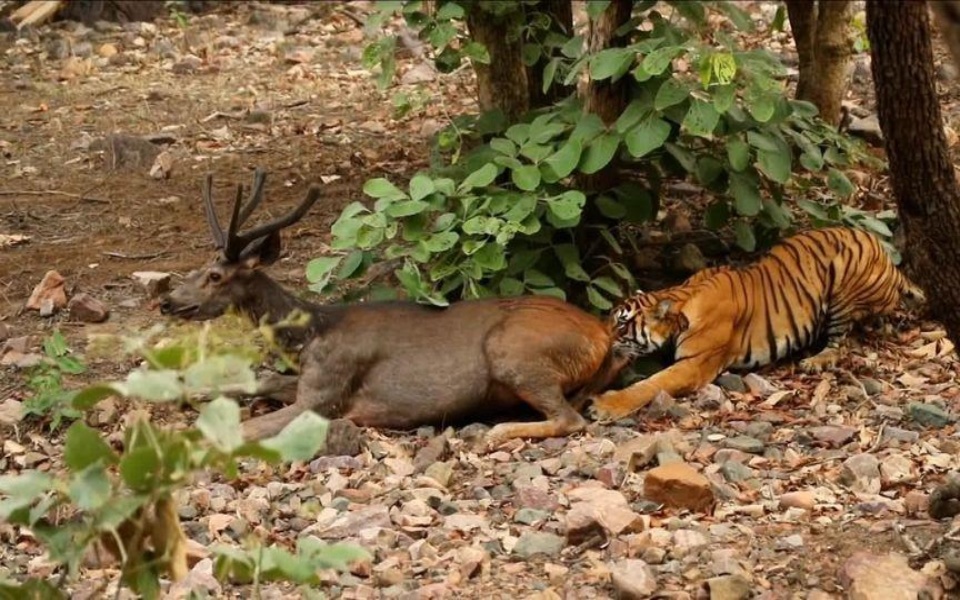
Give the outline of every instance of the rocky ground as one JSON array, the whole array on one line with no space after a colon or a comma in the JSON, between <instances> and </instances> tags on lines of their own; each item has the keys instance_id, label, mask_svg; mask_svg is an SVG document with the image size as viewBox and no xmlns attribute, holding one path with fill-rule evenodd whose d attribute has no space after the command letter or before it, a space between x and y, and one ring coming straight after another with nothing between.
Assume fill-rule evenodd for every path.
<instances>
[{"instance_id":1,"label":"rocky ground","mask_svg":"<svg viewBox=\"0 0 960 600\"><path fill-rule=\"evenodd\" d=\"M235 482L210 472L180 497L180 515L198 558L188 581L169 589L169 597L184 597L191 586L217 597L250 597L251 590L214 581L204 549L214 543L239 544L252 534L272 543L293 544L301 535L359 542L375 554L348 574L327 574L324 593L341 598L556 597L769 598L914 598L924 588L933 596L957 595L948 524L927 515L928 493L959 465L956 414L960 412L953 347L934 323L906 322L892 335L868 334L855 341L841 369L823 376L800 375L788 365L747 376L728 375L691 398L661 398L637 418L566 439L509 443L485 453L476 444L486 426L407 432L368 431L365 450L357 456L326 457L278 471L250 463ZM25 373L42 338L58 327L82 358L89 334L134 331L159 319L139 270L182 273L199 265L211 246L199 205L199 180L211 170L220 196L261 165L270 172L266 205L274 215L298 201L308 182L323 181L326 198L285 237L287 255L271 272L290 286L303 286L303 266L325 250L330 225L344 204L359 199L366 178L406 176L427 164L429 136L454 114L473 108L469 70L438 79L415 46L401 58L397 86L379 92L359 63L367 2L297 6L245 5L203 16L130 25L58 23L21 35L3 34L0 91L0 338L3 379L0 383L0 469L9 474L28 468L61 469L62 439L20 413L28 392ZM0 576L45 575L52 568L30 533L0 524ZM62 292L75 306L48 317L22 309L34 287L51 268L63 275ZM70 384L125 373L128 363L88 356L89 371ZM107 404L88 418L107 433L121 429L125 408ZM88 570L71 586L75 597L98 597L105 570ZM872 101L861 68L852 100L869 112ZM263 597L300 597L290 585L264 584ZM403 93L411 110L399 117L393 102ZM158 418L176 422L195 417L158 410Z\"/></svg>"}]
</instances>

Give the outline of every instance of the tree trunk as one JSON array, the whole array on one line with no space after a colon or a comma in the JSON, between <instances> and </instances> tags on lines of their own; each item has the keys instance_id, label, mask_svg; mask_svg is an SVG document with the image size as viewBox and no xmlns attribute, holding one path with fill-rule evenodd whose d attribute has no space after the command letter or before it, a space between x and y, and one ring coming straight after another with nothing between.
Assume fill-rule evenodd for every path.
<instances>
[{"instance_id":1,"label":"tree trunk","mask_svg":"<svg viewBox=\"0 0 960 600\"><path fill-rule=\"evenodd\" d=\"M894 192L907 241L904 255L914 279L927 292L930 315L944 323L949 338L960 341L960 244L960 194L947 146L936 89L930 28L926 3L895 0L869 0L867 4L867 31L872 53L872 69L876 94L879 120L884 136Z\"/></svg>"},{"instance_id":2,"label":"tree trunk","mask_svg":"<svg viewBox=\"0 0 960 600\"><path fill-rule=\"evenodd\" d=\"M584 102L584 111L595 113L608 125L616 121L627 105L628 99L628 78L624 77L613 84L609 79L601 81L590 81L585 93ZM614 32L630 19L632 7L632 0L614 0L596 20L591 22L588 40L588 53L595 53L606 48L626 46L626 37L615 37ZM607 167L592 175L579 178L581 187L588 190L601 190L616 186L616 160L613 160Z\"/></svg>"},{"instance_id":3,"label":"tree trunk","mask_svg":"<svg viewBox=\"0 0 960 600\"><path fill-rule=\"evenodd\" d=\"M797 48L799 61L799 80L795 97L814 103L818 107L822 120L837 126L841 116L841 103L848 84L848 69L852 53L851 25L851 2L847 0L814 1L810 0L786 0L787 11Z\"/></svg>"},{"instance_id":4,"label":"tree trunk","mask_svg":"<svg viewBox=\"0 0 960 600\"><path fill-rule=\"evenodd\" d=\"M543 73L550 60L542 58L528 70L529 95L531 109L548 106L574 92L574 86L564 86L559 83L554 83L546 93L543 92ZM551 27L547 32L539 32L540 42L552 32L569 37L573 36L572 0L541 0L537 8L539 12L545 13L550 17Z\"/></svg>"},{"instance_id":5,"label":"tree trunk","mask_svg":"<svg viewBox=\"0 0 960 600\"><path fill-rule=\"evenodd\" d=\"M490 65L474 63L478 89L478 102L481 113L500 108L510 122L516 122L530 107L527 72L522 60L522 38L519 31L523 24L524 12L519 4L514 9L498 15L486 9L483 2L472 2L467 8L467 24L471 38L485 46L490 56Z\"/></svg>"}]
</instances>

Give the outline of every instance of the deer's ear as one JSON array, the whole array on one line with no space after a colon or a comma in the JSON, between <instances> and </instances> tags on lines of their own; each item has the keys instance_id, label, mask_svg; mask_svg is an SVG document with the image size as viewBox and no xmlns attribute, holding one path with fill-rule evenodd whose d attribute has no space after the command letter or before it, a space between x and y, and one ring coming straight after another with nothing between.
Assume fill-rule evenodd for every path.
<instances>
[{"instance_id":1,"label":"deer's ear","mask_svg":"<svg viewBox=\"0 0 960 600\"><path fill-rule=\"evenodd\" d=\"M282 247L281 242L280 232L276 231L252 243L243 253L241 260L246 267L251 268L269 265L276 261L280 256Z\"/></svg>"}]
</instances>

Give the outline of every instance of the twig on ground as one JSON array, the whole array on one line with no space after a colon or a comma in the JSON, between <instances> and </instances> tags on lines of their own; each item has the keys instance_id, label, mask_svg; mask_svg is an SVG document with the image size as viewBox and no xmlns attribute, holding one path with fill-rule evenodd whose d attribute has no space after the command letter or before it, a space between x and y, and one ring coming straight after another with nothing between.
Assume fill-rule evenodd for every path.
<instances>
[{"instance_id":1,"label":"twig on ground","mask_svg":"<svg viewBox=\"0 0 960 600\"><path fill-rule=\"evenodd\" d=\"M111 201L101 198L58 190L39 191L35 190L0 190L0 196L59 196L77 199L83 202L88 202L106 204L110 204Z\"/></svg>"}]
</instances>

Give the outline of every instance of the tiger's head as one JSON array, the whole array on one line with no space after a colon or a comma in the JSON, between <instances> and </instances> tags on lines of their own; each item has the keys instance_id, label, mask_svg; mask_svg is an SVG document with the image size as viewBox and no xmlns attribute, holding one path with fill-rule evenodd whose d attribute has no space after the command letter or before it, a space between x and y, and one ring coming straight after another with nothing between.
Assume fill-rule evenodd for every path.
<instances>
[{"instance_id":1,"label":"tiger's head","mask_svg":"<svg viewBox=\"0 0 960 600\"><path fill-rule=\"evenodd\" d=\"M611 319L615 334L614 347L615 351L633 358L650 354L656 352L675 339L688 325L687 318L678 310L675 300L652 293L638 293L624 302L611 313Z\"/></svg>"}]
</instances>

